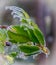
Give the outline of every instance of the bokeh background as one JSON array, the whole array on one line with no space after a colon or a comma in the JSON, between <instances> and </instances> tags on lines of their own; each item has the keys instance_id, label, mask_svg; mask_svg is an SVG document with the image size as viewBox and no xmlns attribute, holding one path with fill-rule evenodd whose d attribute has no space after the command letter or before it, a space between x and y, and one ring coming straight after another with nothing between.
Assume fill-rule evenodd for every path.
<instances>
[{"instance_id":1,"label":"bokeh background","mask_svg":"<svg viewBox=\"0 0 56 65\"><path fill-rule=\"evenodd\" d=\"M47 59L46 57L43 53L38 56L34 59L31 57L30 57L26 60L20 60L19 58L15 60L17 61L13 64L16 65L24 65L22 64L27 65L56 65L56 61L55 63L56 59L56 0L0 0L0 25L12 25L19 24L18 19L13 19L13 18L10 13L12 13L8 10L5 10L5 7L8 6L17 6L23 8L27 13L28 11L28 13L32 19L33 19L42 31L45 37L47 46L50 50L50 54Z\"/></svg>"}]
</instances>

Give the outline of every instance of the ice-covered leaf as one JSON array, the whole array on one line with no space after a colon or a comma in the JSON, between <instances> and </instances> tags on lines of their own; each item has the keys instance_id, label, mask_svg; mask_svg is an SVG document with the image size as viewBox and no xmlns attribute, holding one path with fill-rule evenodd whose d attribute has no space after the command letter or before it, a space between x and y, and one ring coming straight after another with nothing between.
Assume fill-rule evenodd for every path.
<instances>
[{"instance_id":1,"label":"ice-covered leaf","mask_svg":"<svg viewBox=\"0 0 56 65\"><path fill-rule=\"evenodd\" d=\"M0 53L4 53L4 46L2 42L0 42Z\"/></svg>"},{"instance_id":2,"label":"ice-covered leaf","mask_svg":"<svg viewBox=\"0 0 56 65\"><path fill-rule=\"evenodd\" d=\"M7 31L8 30L2 29L0 29L0 41L3 42L1 41L6 41L7 37L7 33L6 35Z\"/></svg>"},{"instance_id":3,"label":"ice-covered leaf","mask_svg":"<svg viewBox=\"0 0 56 65\"><path fill-rule=\"evenodd\" d=\"M38 28L37 24L34 23L30 18L28 14L22 8L19 7L16 7L16 6L8 6L7 9L9 9L12 10L12 15L16 17L19 17L19 18L21 22L24 22L19 25L22 25L23 27L27 27L27 30L26 31L25 30L23 30L23 28L17 27L15 25L13 29L15 29L16 28L16 32L20 33L22 35L21 32L23 32L23 35L25 35L28 36L32 42L37 42L37 43L40 43L41 45L46 45L43 33L40 31L40 29ZM33 31L32 28L33 28ZM25 23L27 23L25 24ZM14 31L15 32L15 30ZM27 33L26 32L27 31ZM27 34L27 33L29 33ZM27 26L28 26L28 27ZM13 30L12 30L13 31Z\"/></svg>"},{"instance_id":4,"label":"ice-covered leaf","mask_svg":"<svg viewBox=\"0 0 56 65\"><path fill-rule=\"evenodd\" d=\"M4 48L6 40L7 40L7 36L6 32L8 32L4 29L0 29L0 53L3 53L4 52Z\"/></svg>"},{"instance_id":5,"label":"ice-covered leaf","mask_svg":"<svg viewBox=\"0 0 56 65\"><path fill-rule=\"evenodd\" d=\"M18 43L25 43L32 42L34 45L35 46L28 46L30 45L23 46L25 45L21 46L23 45L21 44L20 49L21 51L28 54L29 55L31 55L37 53L37 52L34 52L38 50L39 51L40 48L41 50L42 51L46 53L47 49L46 48L46 44L45 39L43 34L39 28L36 23L34 23L32 19L31 20L29 16L22 8L14 6L9 6L6 8L12 10L11 14L12 14L15 19L16 17L19 18L21 23L17 25L10 26L7 32L9 37L9 39L10 41L15 43L20 42ZM36 44L34 44L34 43L35 43Z\"/></svg>"},{"instance_id":6,"label":"ice-covered leaf","mask_svg":"<svg viewBox=\"0 0 56 65\"><path fill-rule=\"evenodd\" d=\"M16 42L22 42L22 43L30 41L30 39L29 38L25 36L20 34L16 34L10 31L8 31L8 35L10 39L10 40L14 40Z\"/></svg>"},{"instance_id":7,"label":"ice-covered leaf","mask_svg":"<svg viewBox=\"0 0 56 65\"><path fill-rule=\"evenodd\" d=\"M34 34L32 29L27 28L27 30L26 30L31 41L31 42L35 43L39 43L39 41Z\"/></svg>"},{"instance_id":8,"label":"ice-covered leaf","mask_svg":"<svg viewBox=\"0 0 56 65\"><path fill-rule=\"evenodd\" d=\"M34 34L38 40L40 45L46 46L44 45L46 45L43 33L38 29L40 28L36 29L34 28L33 32Z\"/></svg>"},{"instance_id":9,"label":"ice-covered leaf","mask_svg":"<svg viewBox=\"0 0 56 65\"><path fill-rule=\"evenodd\" d=\"M11 26L9 30L14 33L17 34L28 37L29 38L27 33L25 29L25 27L21 27L21 25L13 25L15 26Z\"/></svg>"},{"instance_id":10,"label":"ice-covered leaf","mask_svg":"<svg viewBox=\"0 0 56 65\"><path fill-rule=\"evenodd\" d=\"M37 25L36 23L35 25L35 23L31 21L29 25L31 25L33 27L31 35L32 34L34 34L37 40L38 41L40 42L38 43L45 46L46 44L45 40L44 35ZM33 38L34 38L34 37L33 36Z\"/></svg>"},{"instance_id":11,"label":"ice-covered leaf","mask_svg":"<svg viewBox=\"0 0 56 65\"><path fill-rule=\"evenodd\" d=\"M12 52L9 54L10 56L15 58L18 54L18 52Z\"/></svg>"},{"instance_id":12,"label":"ice-covered leaf","mask_svg":"<svg viewBox=\"0 0 56 65\"><path fill-rule=\"evenodd\" d=\"M14 18L19 18L21 20L24 18L29 18L29 16L22 8L14 6L7 6L6 9L8 9L12 10L12 13L10 14L12 14Z\"/></svg>"},{"instance_id":13,"label":"ice-covered leaf","mask_svg":"<svg viewBox=\"0 0 56 65\"><path fill-rule=\"evenodd\" d=\"M32 46L26 45L23 45L19 46L20 50L25 53L26 53L26 55L34 54L36 51L36 53L39 52L40 49L36 46Z\"/></svg>"}]
</instances>

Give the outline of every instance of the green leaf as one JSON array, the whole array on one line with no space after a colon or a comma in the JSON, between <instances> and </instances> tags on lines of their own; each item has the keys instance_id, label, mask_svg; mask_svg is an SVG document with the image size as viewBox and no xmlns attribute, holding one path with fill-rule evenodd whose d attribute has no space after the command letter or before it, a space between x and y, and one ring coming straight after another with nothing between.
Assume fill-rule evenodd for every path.
<instances>
[{"instance_id":1,"label":"green leaf","mask_svg":"<svg viewBox=\"0 0 56 65\"><path fill-rule=\"evenodd\" d=\"M39 43L39 42L35 35L34 34L32 29L27 28L27 30L26 30L31 41L31 42L38 43Z\"/></svg>"},{"instance_id":2,"label":"green leaf","mask_svg":"<svg viewBox=\"0 0 56 65\"><path fill-rule=\"evenodd\" d=\"M5 41L6 43L7 37L7 30L3 29L0 29L0 53L3 53L4 51Z\"/></svg>"},{"instance_id":3,"label":"green leaf","mask_svg":"<svg viewBox=\"0 0 56 65\"><path fill-rule=\"evenodd\" d=\"M44 45L45 45L45 41L44 36L40 30L39 29L35 29L33 30L34 34L38 40L39 42L39 44Z\"/></svg>"},{"instance_id":4,"label":"green leaf","mask_svg":"<svg viewBox=\"0 0 56 65\"><path fill-rule=\"evenodd\" d=\"M29 25L33 28L31 29L32 28L28 28L28 33L32 40L33 41L33 40L38 43L42 45L46 45L45 39L43 34L37 25L38 24L35 24L31 19L29 23L28 22L28 27ZM34 39L34 38L35 38L36 39ZM32 38L33 38L33 39L32 39Z\"/></svg>"},{"instance_id":5,"label":"green leaf","mask_svg":"<svg viewBox=\"0 0 56 65\"><path fill-rule=\"evenodd\" d=\"M26 36L27 37L32 41L30 42L35 42L39 43L38 39L36 37L33 32L33 30L25 26L20 27L19 25L17 26L12 26L12 32L14 28L15 32L15 33ZM23 30L26 28L28 30Z\"/></svg>"},{"instance_id":6,"label":"green leaf","mask_svg":"<svg viewBox=\"0 0 56 65\"><path fill-rule=\"evenodd\" d=\"M8 30L8 32L7 32L10 39L10 40L14 40L16 42L22 42L22 43L30 41L31 40L27 37L23 35L17 34L14 33Z\"/></svg>"},{"instance_id":7,"label":"green leaf","mask_svg":"<svg viewBox=\"0 0 56 65\"><path fill-rule=\"evenodd\" d=\"M26 23L27 26L24 27L28 29L26 30L28 34L31 41L33 42L36 42L37 44L46 45L45 39L43 34L37 25L37 24L34 23L31 19L30 20L26 20L26 19L25 20L27 21L23 23ZM31 29L32 26L32 29ZM28 21L29 21L29 22ZM26 22L27 22L27 23Z\"/></svg>"},{"instance_id":8,"label":"green leaf","mask_svg":"<svg viewBox=\"0 0 56 65\"><path fill-rule=\"evenodd\" d=\"M0 42L0 53L4 53L4 46L2 42Z\"/></svg>"},{"instance_id":9,"label":"green leaf","mask_svg":"<svg viewBox=\"0 0 56 65\"><path fill-rule=\"evenodd\" d=\"M24 36L31 39L28 41L35 42L41 44L41 45L45 45L45 39L44 39L44 36L43 33L40 31L40 29L38 28L37 24L34 23L32 20L29 18L29 15L24 10L18 7L16 7L14 8L14 6L8 8L13 11L12 12L14 14L14 16L17 15L16 17L18 16L20 18L21 24L19 25L19 26L12 26L12 30L11 31L17 34ZM32 26L34 30L30 29ZM24 29L27 28L26 32ZM20 27L20 25L22 25L23 27ZM14 40L13 38L12 40ZM14 12L14 11L16 11ZM14 9L15 9L15 10ZM23 25L22 24L23 24ZM24 25L25 24L25 25ZM28 27L27 27L28 26ZM22 38L21 38L22 39Z\"/></svg>"},{"instance_id":10,"label":"green leaf","mask_svg":"<svg viewBox=\"0 0 56 65\"><path fill-rule=\"evenodd\" d=\"M30 15L26 14L28 13L23 10L22 13L24 14L25 18L27 18L28 20L29 16Z\"/></svg>"},{"instance_id":11,"label":"green leaf","mask_svg":"<svg viewBox=\"0 0 56 65\"><path fill-rule=\"evenodd\" d=\"M19 25L13 25L15 26L11 26L10 31L12 31L14 33L21 35L28 37L28 35L26 31L25 29L24 31L24 27L22 27Z\"/></svg>"},{"instance_id":12,"label":"green leaf","mask_svg":"<svg viewBox=\"0 0 56 65\"><path fill-rule=\"evenodd\" d=\"M7 31L8 30L2 29L0 29L0 41L2 42L6 40L7 38L7 33L6 35Z\"/></svg>"},{"instance_id":13,"label":"green leaf","mask_svg":"<svg viewBox=\"0 0 56 65\"><path fill-rule=\"evenodd\" d=\"M33 54L35 52L40 50L37 46L33 46L27 45L22 45L18 47L20 48L20 50L28 55L29 54Z\"/></svg>"},{"instance_id":14,"label":"green leaf","mask_svg":"<svg viewBox=\"0 0 56 65\"><path fill-rule=\"evenodd\" d=\"M10 56L15 58L18 54L18 52L12 52L9 54Z\"/></svg>"}]
</instances>

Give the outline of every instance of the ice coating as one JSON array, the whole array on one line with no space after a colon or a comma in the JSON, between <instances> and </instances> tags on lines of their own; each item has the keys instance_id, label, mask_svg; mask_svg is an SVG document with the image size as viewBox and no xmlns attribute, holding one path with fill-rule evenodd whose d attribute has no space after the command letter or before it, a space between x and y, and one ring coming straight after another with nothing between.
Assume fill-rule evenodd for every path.
<instances>
[{"instance_id":1,"label":"ice coating","mask_svg":"<svg viewBox=\"0 0 56 65\"><path fill-rule=\"evenodd\" d=\"M14 6L8 6L4 9L9 10L7 9L12 10L11 15L13 15L13 18L20 18L25 16L22 14L24 10L18 7Z\"/></svg>"},{"instance_id":2,"label":"ice coating","mask_svg":"<svg viewBox=\"0 0 56 65\"><path fill-rule=\"evenodd\" d=\"M11 15L13 15L13 18L20 18L18 19L24 18L23 10L24 12L24 10L18 7L14 6L9 6L5 8L8 9L12 10ZM30 25L28 25L24 23L25 24L21 24L21 28L23 26L27 27L23 29L26 30L28 29L26 28L28 28L32 30L34 30L34 27ZM49 51L48 50L45 46L47 45L44 45L44 48L41 49L41 52L44 51L42 52L46 54L47 57L49 55ZM25 59L24 53L21 52L19 55L20 58L24 58ZM9 27L10 31L16 32L15 31L13 28ZM28 21L30 20L29 18ZM29 24L30 24L30 23L29 22ZM44 41L45 43L45 40Z\"/></svg>"},{"instance_id":3,"label":"ice coating","mask_svg":"<svg viewBox=\"0 0 56 65\"><path fill-rule=\"evenodd\" d=\"M7 5L6 10L9 9L15 11L21 11L24 10L19 7L13 6L8 6Z\"/></svg>"},{"instance_id":4,"label":"ice coating","mask_svg":"<svg viewBox=\"0 0 56 65\"><path fill-rule=\"evenodd\" d=\"M27 60L28 59L27 55L26 57L24 53L20 51L19 56L18 57L24 60Z\"/></svg>"}]
</instances>

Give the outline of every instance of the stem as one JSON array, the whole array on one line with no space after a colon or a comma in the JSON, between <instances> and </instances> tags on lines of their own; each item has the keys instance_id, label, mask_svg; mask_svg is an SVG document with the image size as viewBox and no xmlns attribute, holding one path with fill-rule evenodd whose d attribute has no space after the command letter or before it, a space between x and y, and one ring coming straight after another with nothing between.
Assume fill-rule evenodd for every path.
<instances>
[{"instance_id":1,"label":"stem","mask_svg":"<svg viewBox=\"0 0 56 65\"><path fill-rule=\"evenodd\" d=\"M6 25L0 25L0 28L5 29L7 29L8 26Z\"/></svg>"},{"instance_id":2,"label":"stem","mask_svg":"<svg viewBox=\"0 0 56 65\"><path fill-rule=\"evenodd\" d=\"M50 53L49 52L47 48L48 47L45 47L41 45L36 45L46 54Z\"/></svg>"}]
</instances>

